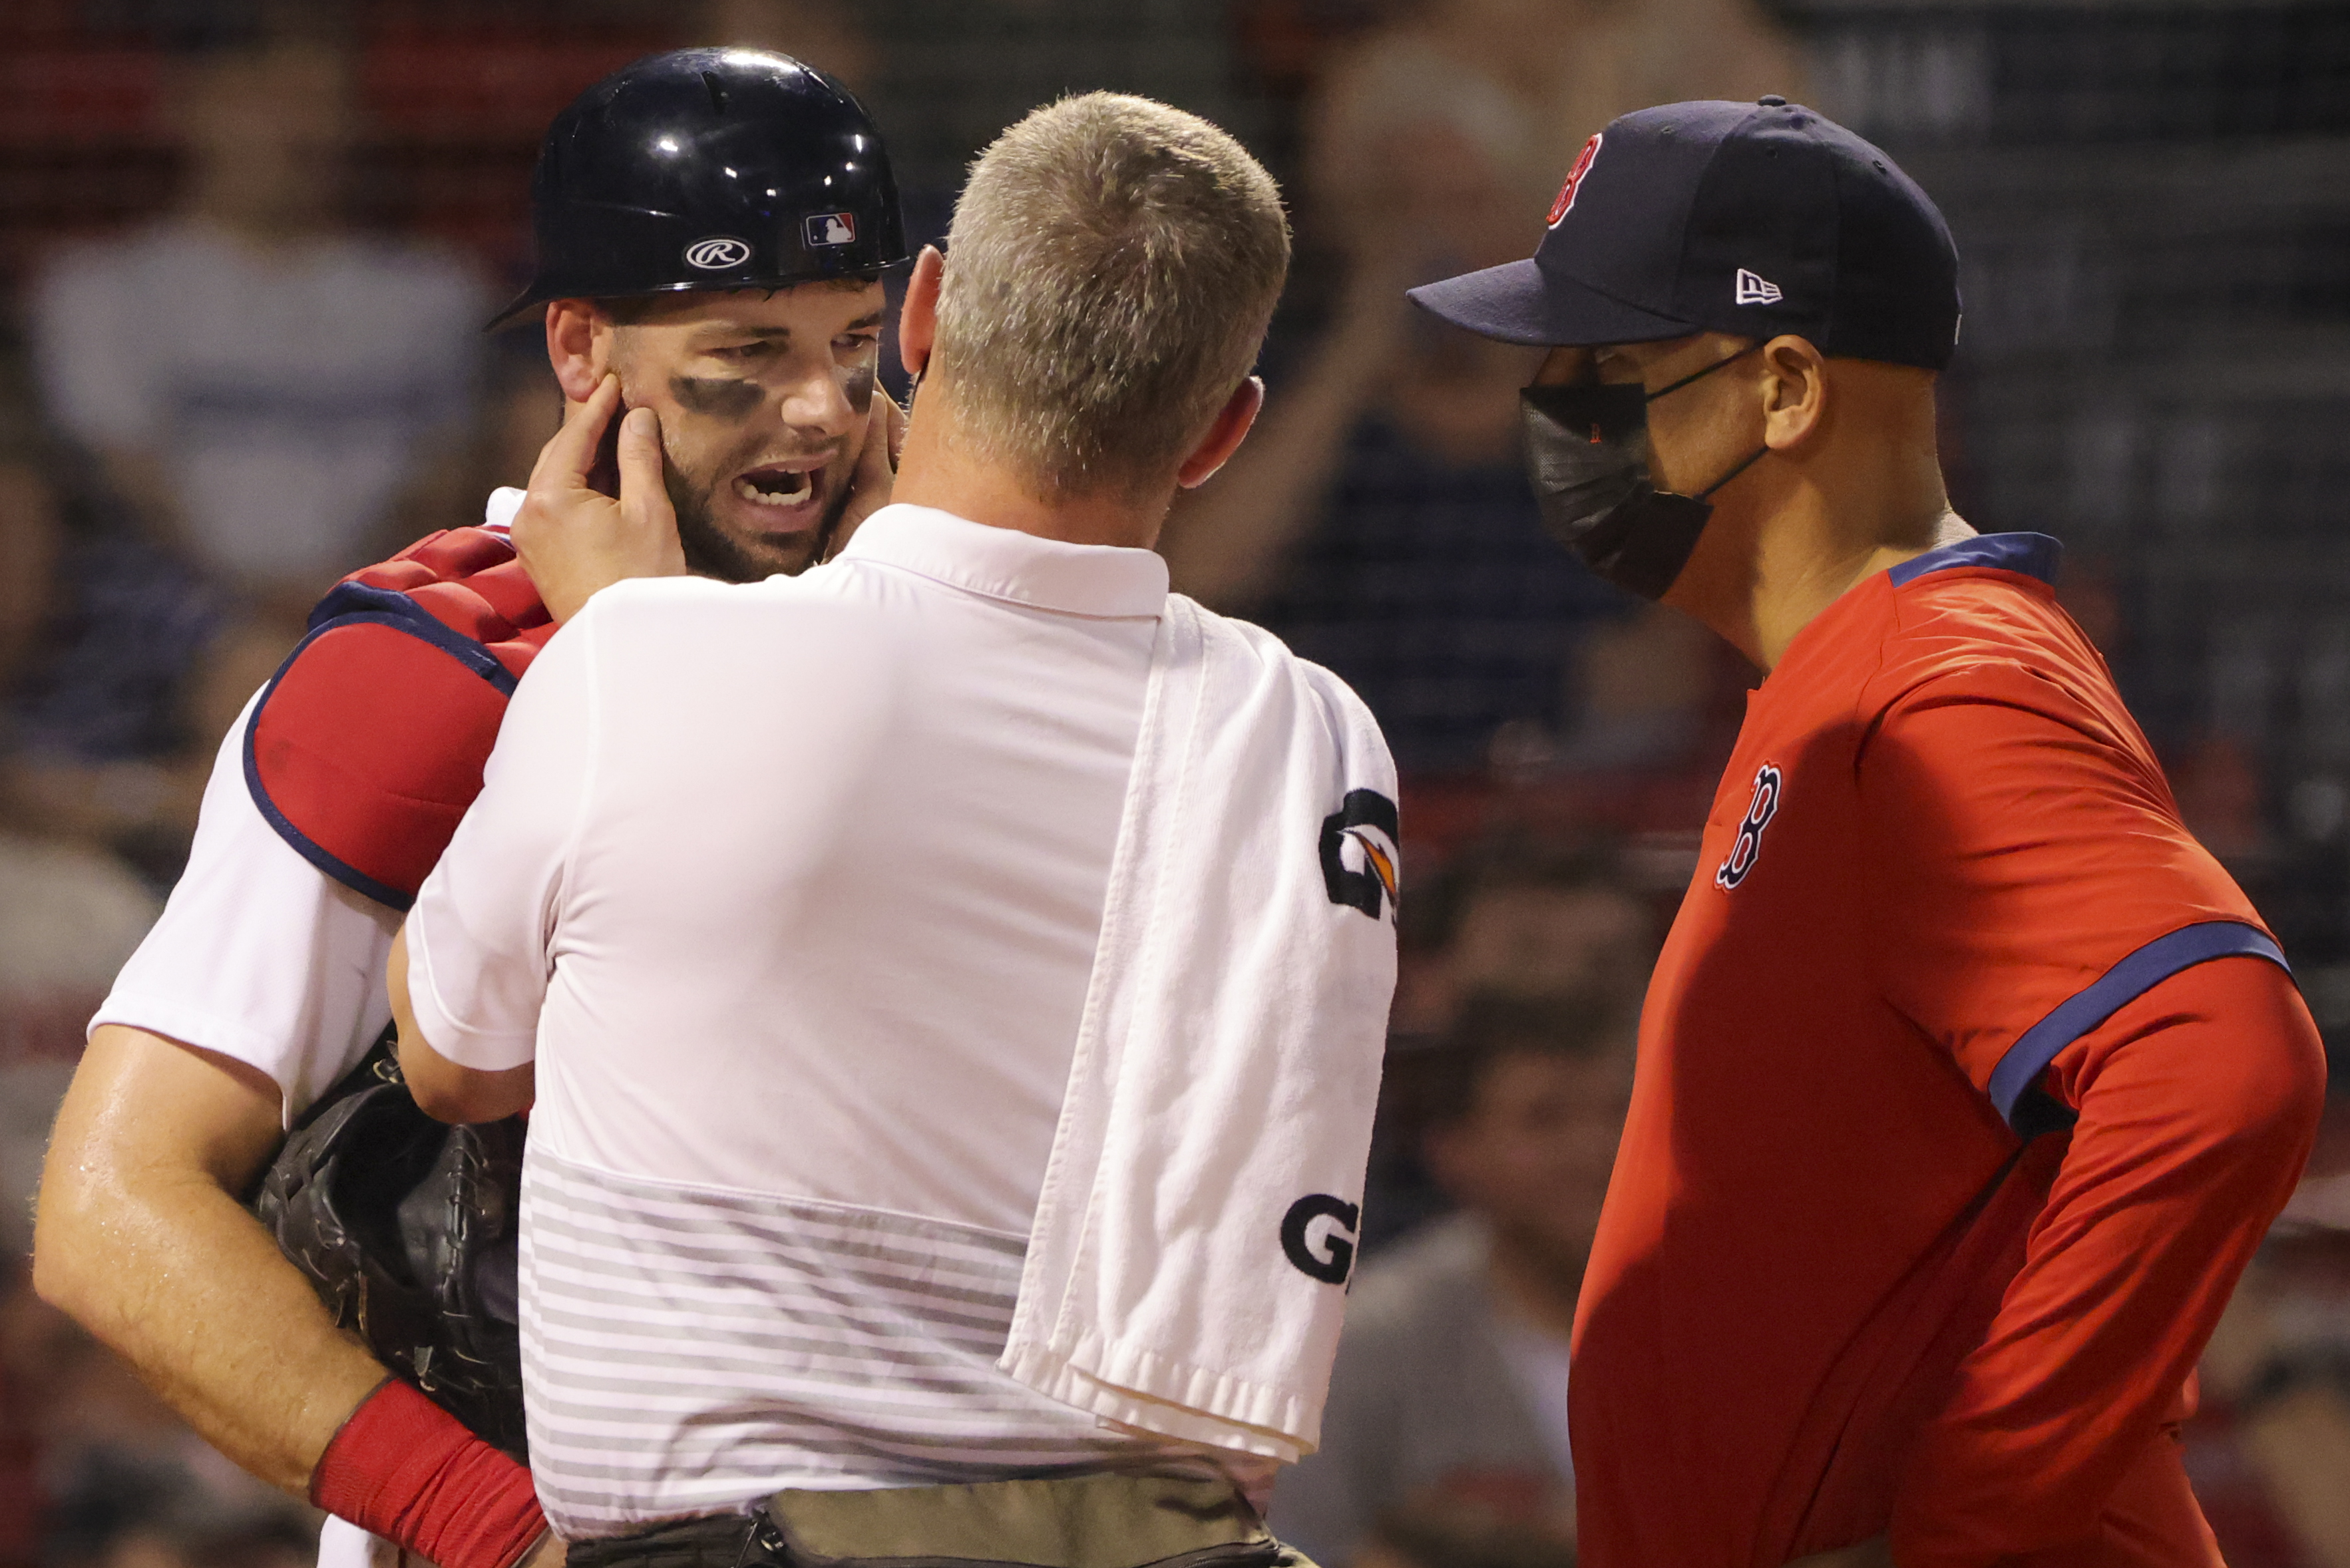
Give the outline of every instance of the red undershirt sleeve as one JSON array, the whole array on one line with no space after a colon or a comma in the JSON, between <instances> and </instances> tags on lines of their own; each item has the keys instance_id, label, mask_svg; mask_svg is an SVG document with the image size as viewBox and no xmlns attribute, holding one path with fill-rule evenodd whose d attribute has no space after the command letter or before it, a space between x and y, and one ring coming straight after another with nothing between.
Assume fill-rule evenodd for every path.
<instances>
[{"instance_id":1,"label":"red undershirt sleeve","mask_svg":"<svg viewBox=\"0 0 2350 1568\"><path fill-rule=\"evenodd\" d=\"M2231 955L2183 970L2141 994L2054 1056L2042 1087L2079 1116L2051 1196L1986 1342L1963 1366L1956 1396L1919 1444L1896 1505L1891 1545L1898 1568L1967 1568L2090 1535L2125 1471L2159 1435L2244 1265L2296 1182L2313 1138L2324 1089L2324 1056L2313 1022L2286 973L2266 959Z\"/></svg>"}]
</instances>

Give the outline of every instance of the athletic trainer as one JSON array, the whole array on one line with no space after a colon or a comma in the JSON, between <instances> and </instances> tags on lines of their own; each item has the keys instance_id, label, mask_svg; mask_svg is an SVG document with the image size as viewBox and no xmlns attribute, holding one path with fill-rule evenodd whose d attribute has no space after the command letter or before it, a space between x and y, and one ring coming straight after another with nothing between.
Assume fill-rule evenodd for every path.
<instances>
[{"instance_id":1,"label":"athletic trainer","mask_svg":"<svg viewBox=\"0 0 2350 1568\"><path fill-rule=\"evenodd\" d=\"M1592 1568L1773 1568L1791 1561L1946 1568L2220 1564L2179 1461L2194 1365L2240 1272L2295 1182L2314 1131L2324 1076L2317 1037L2275 942L2239 888L2191 836L2100 655L2053 597L2059 545L2037 534L1978 535L1950 509L1936 456L1934 387L1960 330L1956 251L1933 204L1881 151L1806 109L1773 99L1668 105L1619 118L1585 147L1533 258L1414 291L1435 314L1490 337L1554 348L1523 400L1530 472L1548 524L1601 575L1711 626L1763 670L1645 1007L1634 1100L1577 1314L1570 1397L1583 1561Z\"/></svg>"},{"instance_id":2,"label":"athletic trainer","mask_svg":"<svg viewBox=\"0 0 2350 1568\"><path fill-rule=\"evenodd\" d=\"M1257 1517L1274 1469L1314 1447L1350 1268L1394 968L1395 780L1384 742L1354 694L1263 633L1172 597L1153 544L1176 491L1208 478L1247 434L1263 391L1250 373L1287 267L1289 235L1274 182L1231 137L1195 117L1138 99L1091 93L1035 112L987 150L956 206L950 254L919 258L899 323L908 370L920 377L894 496L814 572L740 587L689 578L628 581L600 592L531 667L493 755L484 788L421 891L391 960L402 1063L426 1110L472 1123L536 1102L522 1192L523 1360L534 1472L574 1565L678 1561L1271 1564L1284 1556Z\"/></svg>"}]
</instances>

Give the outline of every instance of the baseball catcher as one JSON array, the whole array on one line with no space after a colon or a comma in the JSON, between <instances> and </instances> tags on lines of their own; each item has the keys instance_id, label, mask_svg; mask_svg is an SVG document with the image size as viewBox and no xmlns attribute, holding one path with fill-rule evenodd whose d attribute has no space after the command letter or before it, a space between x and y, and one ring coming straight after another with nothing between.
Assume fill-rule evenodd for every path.
<instances>
[{"instance_id":1,"label":"baseball catcher","mask_svg":"<svg viewBox=\"0 0 2350 1568\"><path fill-rule=\"evenodd\" d=\"M619 576L689 571L741 582L804 570L888 495L897 410L874 392L885 271L907 258L889 157L862 108L834 81L784 57L733 49L681 51L639 61L585 91L549 129L533 185L538 274L499 321L541 318L567 415L525 491L494 493L483 525L439 534L343 582L317 607L307 637L243 713L220 751L186 876L102 1009L58 1122L40 1200L36 1286L128 1360L197 1430L245 1469L333 1513L322 1554L355 1563L372 1536L447 1568L511 1568L549 1538L522 1450L515 1359L514 1201L520 1120L450 1131L424 1123L378 1044L388 1021L383 966L398 922L473 798L515 683L560 624ZM639 334L654 317L692 331Z\"/></svg>"}]
</instances>

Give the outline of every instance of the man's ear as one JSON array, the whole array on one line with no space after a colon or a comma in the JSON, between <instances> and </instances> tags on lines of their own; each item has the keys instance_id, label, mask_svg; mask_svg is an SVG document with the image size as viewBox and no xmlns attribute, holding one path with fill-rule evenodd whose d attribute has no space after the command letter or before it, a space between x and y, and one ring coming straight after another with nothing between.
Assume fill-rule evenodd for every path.
<instances>
[{"instance_id":1,"label":"man's ear","mask_svg":"<svg viewBox=\"0 0 2350 1568\"><path fill-rule=\"evenodd\" d=\"M588 299L557 299L546 306L545 329L549 361L567 400L575 404L588 401L610 369L610 321Z\"/></svg>"},{"instance_id":2,"label":"man's ear","mask_svg":"<svg viewBox=\"0 0 2350 1568\"><path fill-rule=\"evenodd\" d=\"M1201 441L1178 471L1178 485L1187 489L1198 486L1214 474L1232 456L1248 434L1263 404L1265 389L1261 379L1251 375L1233 391Z\"/></svg>"},{"instance_id":3,"label":"man's ear","mask_svg":"<svg viewBox=\"0 0 2350 1568\"><path fill-rule=\"evenodd\" d=\"M1828 413L1829 384L1825 358L1810 341L1798 336L1787 335L1770 339L1762 349L1761 393L1765 418L1764 441L1773 451L1784 452L1802 447L1821 427Z\"/></svg>"},{"instance_id":4,"label":"man's ear","mask_svg":"<svg viewBox=\"0 0 2350 1568\"><path fill-rule=\"evenodd\" d=\"M934 345L939 296L943 275L944 257L935 246L924 245L910 276L899 322L898 343L901 364L910 377L919 378L925 370Z\"/></svg>"}]
</instances>

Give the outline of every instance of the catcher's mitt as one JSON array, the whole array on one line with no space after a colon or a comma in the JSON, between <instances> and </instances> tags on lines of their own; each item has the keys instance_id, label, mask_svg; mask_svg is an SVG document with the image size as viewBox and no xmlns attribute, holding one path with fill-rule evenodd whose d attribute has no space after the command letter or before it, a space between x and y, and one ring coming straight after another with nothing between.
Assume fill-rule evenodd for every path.
<instances>
[{"instance_id":1,"label":"catcher's mitt","mask_svg":"<svg viewBox=\"0 0 2350 1568\"><path fill-rule=\"evenodd\" d=\"M431 1119L418 1107L400 1075L389 1032L364 1063L296 1127L262 1181L253 1207L287 1257L310 1279L339 1325L358 1333L385 1365L410 1380L481 1438L520 1459L525 1457L517 1312L517 1227L524 1126L521 1118L454 1127Z\"/></svg>"}]
</instances>

